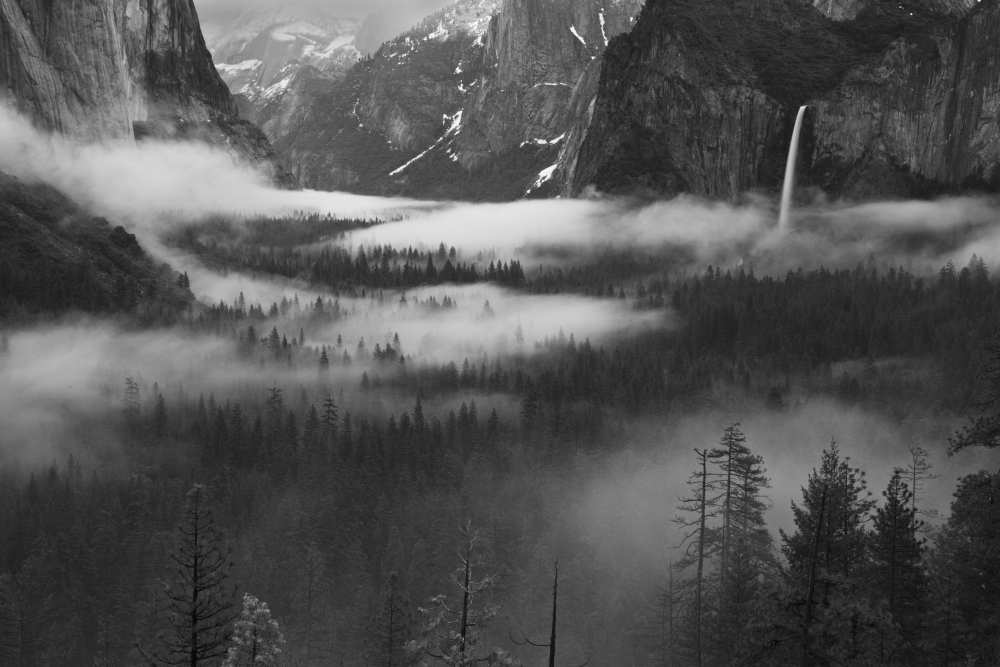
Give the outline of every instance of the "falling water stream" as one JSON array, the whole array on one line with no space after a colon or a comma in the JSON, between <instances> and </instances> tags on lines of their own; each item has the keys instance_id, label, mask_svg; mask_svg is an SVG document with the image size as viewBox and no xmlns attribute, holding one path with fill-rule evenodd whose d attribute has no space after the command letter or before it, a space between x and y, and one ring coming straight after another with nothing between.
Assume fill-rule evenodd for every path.
<instances>
[{"instance_id":1,"label":"falling water stream","mask_svg":"<svg viewBox=\"0 0 1000 667\"><path fill-rule=\"evenodd\" d=\"M789 149L783 187L779 220L779 230L789 230L790 216L795 187L795 174L801 131L804 117L807 106L801 106L798 111Z\"/></svg>"}]
</instances>

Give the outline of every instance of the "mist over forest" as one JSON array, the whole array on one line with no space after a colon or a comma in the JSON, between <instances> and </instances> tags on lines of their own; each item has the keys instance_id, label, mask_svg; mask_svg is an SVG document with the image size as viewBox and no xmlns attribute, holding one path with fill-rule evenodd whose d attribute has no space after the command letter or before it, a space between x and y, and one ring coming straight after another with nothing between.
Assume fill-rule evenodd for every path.
<instances>
[{"instance_id":1,"label":"mist over forest","mask_svg":"<svg viewBox=\"0 0 1000 667\"><path fill-rule=\"evenodd\" d=\"M81 145L41 131L7 110L0 119L0 166L13 216L38 215L60 191L72 200L51 217L48 234L108 235L144 274L132 287L111 270L133 265L112 254L112 268L58 268L64 254L24 256L11 236L0 253L0 546L0 661L4 664L187 664L185 628L198 631L198 664L242 664L249 646L269 665L451 665L996 664L995 542L997 332L1000 321L1000 207L986 196L857 204L804 202L790 230L778 230L775 203L756 194L731 205L684 196L665 201L605 198L488 204L420 201L274 189L264 176L217 150L191 144ZM186 594L194 585L203 597L192 607Z\"/></svg>"}]
</instances>

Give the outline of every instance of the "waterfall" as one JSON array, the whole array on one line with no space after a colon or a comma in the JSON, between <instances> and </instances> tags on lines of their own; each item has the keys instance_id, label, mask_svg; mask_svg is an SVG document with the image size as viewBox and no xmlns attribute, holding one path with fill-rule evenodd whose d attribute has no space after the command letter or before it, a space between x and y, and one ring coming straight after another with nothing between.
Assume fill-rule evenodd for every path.
<instances>
[{"instance_id":1,"label":"waterfall","mask_svg":"<svg viewBox=\"0 0 1000 667\"><path fill-rule=\"evenodd\" d=\"M795 174L802 124L807 106L801 106L798 111L789 149L783 187L779 220L779 230L789 230L790 216L795 187Z\"/></svg>"}]
</instances>

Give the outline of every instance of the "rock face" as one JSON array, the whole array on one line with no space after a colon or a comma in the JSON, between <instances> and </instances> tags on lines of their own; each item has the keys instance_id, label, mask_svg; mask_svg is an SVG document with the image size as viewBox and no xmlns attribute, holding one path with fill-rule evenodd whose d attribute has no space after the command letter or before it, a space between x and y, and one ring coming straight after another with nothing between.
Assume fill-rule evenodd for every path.
<instances>
[{"instance_id":1,"label":"rock face","mask_svg":"<svg viewBox=\"0 0 1000 667\"><path fill-rule=\"evenodd\" d=\"M924 195L975 186L997 189L1000 184L1000 130L997 113L1000 106L1000 11L997 0L986 0L968 11L957 2L947 7L897 3L868 3L851 20L835 22L798 0L651 0L631 34L613 42L606 55L597 97L562 153L558 174L568 193L578 193L590 186L613 192L691 193L731 199L750 189L777 189L797 107L810 105L800 156L801 181L844 196Z\"/></svg>"},{"instance_id":2,"label":"rock face","mask_svg":"<svg viewBox=\"0 0 1000 667\"><path fill-rule=\"evenodd\" d=\"M264 136L239 119L233 98L215 70L203 38L193 0L80 0L70 3L45 0L0 0L0 90L41 126L84 140L127 139L136 136L205 136L225 144L240 153L253 156L267 155L270 149Z\"/></svg>"},{"instance_id":3,"label":"rock face","mask_svg":"<svg viewBox=\"0 0 1000 667\"><path fill-rule=\"evenodd\" d=\"M824 15L836 21L854 21L865 9L870 9L877 0L810 0L811 4ZM959 15L978 5L979 0L922 0L918 3L910 1L909 5L918 5L922 11L931 11L937 13Z\"/></svg>"},{"instance_id":4,"label":"rock face","mask_svg":"<svg viewBox=\"0 0 1000 667\"><path fill-rule=\"evenodd\" d=\"M599 90L578 146L568 145L561 158L561 175L575 193L590 185L609 191L693 192L714 197L733 197L757 185L773 185L780 179L790 126L789 110L794 117L795 97L805 95L810 82L802 79L802 67L814 68L816 78L829 78L835 71L843 45L835 38L826 38L827 21L811 8L799 2L755 4L741 0L650 0L632 33L610 45L600 77ZM784 50L811 44L819 41L822 57L803 59L785 67ZM751 19L763 27L757 34L745 29Z\"/></svg>"},{"instance_id":5,"label":"rock face","mask_svg":"<svg viewBox=\"0 0 1000 667\"><path fill-rule=\"evenodd\" d=\"M858 196L874 196L886 191L909 195L930 194L967 189L1000 190L1000 26L1000 5L993 3L959 21L939 23L934 31L917 38L905 37L895 40L878 58L851 70L837 88L812 102L812 155L805 167L811 181L827 190Z\"/></svg>"},{"instance_id":6,"label":"rock face","mask_svg":"<svg viewBox=\"0 0 1000 667\"><path fill-rule=\"evenodd\" d=\"M282 94L300 69L310 67L333 79L341 78L361 57L354 38L361 26L360 20L318 8L301 8L287 6L275 9L249 8L224 20L210 23L205 27L206 41L216 63L217 70L237 100L244 115L253 120L260 109L267 106L271 99Z\"/></svg>"},{"instance_id":7,"label":"rock face","mask_svg":"<svg viewBox=\"0 0 1000 667\"><path fill-rule=\"evenodd\" d=\"M278 98L269 101L256 117L301 185L307 187L468 199L512 199L530 192L544 193L562 143L573 122L569 105L582 81L592 88L597 81L582 75L598 61L611 38L630 29L642 0L463 0L427 18L414 29L384 44L373 56L358 63L339 81L314 68L301 68Z\"/></svg>"},{"instance_id":8,"label":"rock face","mask_svg":"<svg viewBox=\"0 0 1000 667\"><path fill-rule=\"evenodd\" d=\"M373 193L419 193L425 196L442 195L437 178L451 187L468 179L452 179L457 170L450 157L463 106L478 78L482 37L499 0L464 0L428 18L411 30L383 44L373 56L358 63L339 81L311 67L302 68L292 79L286 91L263 108L258 119L301 186L322 189L345 189ZM424 155L421 166L432 166L425 179L418 168L403 175L396 170L420 153Z\"/></svg>"},{"instance_id":9,"label":"rock face","mask_svg":"<svg viewBox=\"0 0 1000 667\"><path fill-rule=\"evenodd\" d=\"M98 0L80 3L53 3L42 0L1 0L0 5L0 87L18 107L46 126L80 138L119 137L132 135L130 109L133 88L128 67L123 29L126 23L124 1Z\"/></svg>"},{"instance_id":10,"label":"rock face","mask_svg":"<svg viewBox=\"0 0 1000 667\"><path fill-rule=\"evenodd\" d=\"M558 145L564 140L573 120L569 104L581 84L584 73L593 62L601 58L611 38L630 30L642 6L638 0L622 0L615 2L568 0L506 0L491 22L485 40L482 79L466 117L466 128L459 140L460 163L473 169L492 156L502 155L525 145Z\"/></svg>"}]
</instances>

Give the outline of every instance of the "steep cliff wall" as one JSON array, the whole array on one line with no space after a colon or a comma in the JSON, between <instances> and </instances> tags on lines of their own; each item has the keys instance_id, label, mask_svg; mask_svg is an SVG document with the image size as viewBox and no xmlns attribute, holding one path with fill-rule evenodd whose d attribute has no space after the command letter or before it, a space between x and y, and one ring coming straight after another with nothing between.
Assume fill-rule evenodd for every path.
<instances>
[{"instance_id":1,"label":"steep cliff wall","mask_svg":"<svg viewBox=\"0 0 1000 667\"><path fill-rule=\"evenodd\" d=\"M464 0L428 18L418 27L382 45L373 56L358 63L342 79L333 78L311 67L302 68L291 77L285 90L268 101L256 117L301 186L325 189L347 189L375 193L411 192L429 196L445 196L447 187L455 187L454 164L446 155L454 136L441 140L463 107L476 80L480 39L499 0ZM426 152L426 156L445 161L425 177L414 170L401 181L392 173L413 158ZM410 181L415 175L420 183Z\"/></svg>"},{"instance_id":2,"label":"steep cliff wall","mask_svg":"<svg viewBox=\"0 0 1000 667\"><path fill-rule=\"evenodd\" d=\"M600 58L611 38L630 30L642 6L641 0L506 0L492 20L485 39L481 83L465 115L465 126L458 143L462 164L472 167L491 156L505 153L527 142L551 141L565 136L571 125L570 103L585 71L592 62Z\"/></svg>"},{"instance_id":3,"label":"steep cliff wall","mask_svg":"<svg viewBox=\"0 0 1000 667\"><path fill-rule=\"evenodd\" d=\"M132 92L132 84L128 67L123 32L126 6L125 0L93 0L78 3L48 2L41 0L0 0L0 90L22 110L44 126L83 138L130 136L132 131L129 109Z\"/></svg>"},{"instance_id":4,"label":"steep cliff wall","mask_svg":"<svg viewBox=\"0 0 1000 667\"><path fill-rule=\"evenodd\" d=\"M800 104L810 105L800 164L802 181L847 196L930 194L975 185L997 188L1000 132L997 122L1000 79L1000 8L995 0L987 0L970 11L937 12L921 4L871 3L849 21L833 22L806 4L792 0L765 3L754 0L651 0L631 35L613 42L607 53L592 113L563 152L559 175L570 194L592 186L608 191L691 192L712 197L732 198L754 188L777 188L795 113Z\"/></svg>"},{"instance_id":5,"label":"steep cliff wall","mask_svg":"<svg viewBox=\"0 0 1000 667\"><path fill-rule=\"evenodd\" d=\"M237 111L228 89L216 71L203 37L193 0L128 0L124 36L127 57L134 86L132 108L135 121L180 117L189 122L205 122L220 117L232 117Z\"/></svg>"},{"instance_id":6,"label":"steep cliff wall","mask_svg":"<svg viewBox=\"0 0 1000 667\"><path fill-rule=\"evenodd\" d=\"M567 146L561 159L561 176L575 193L590 185L609 191L649 190L658 193L693 192L715 197L732 197L760 184L774 184L780 178L782 158L795 97L807 95L811 82L803 79L802 67L814 69L816 79L834 77L844 49L838 38L826 38L826 20L808 6L795 2L779 7L724 0L650 0L629 36L613 41L605 55L598 91L583 139ZM784 68L785 49L808 45L808 57ZM747 33L747 21L752 17L762 28L757 35Z\"/></svg>"},{"instance_id":7,"label":"steep cliff wall","mask_svg":"<svg viewBox=\"0 0 1000 667\"><path fill-rule=\"evenodd\" d=\"M934 193L969 188L1000 190L1000 5L994 3L957 22L944 22L918 37L903 37L893 42L880 58L852 70L837 88L812 102L812 150L804 167L809 180L828 190L864 197L887 191L902 194Z\"/></svg>"},{"instance_id":8,"label":"steep cliff wall","mask_svg":"<svg viewBox=\"0 0 1000 667\"><path fill-rule=\"evenodd\" d=\"M239 119L231 95L215 70L203 38L193 0L78 0L74 2L52 2L48 0L0 0L0 92L40 125L85 140L130 138L134 136L195 137L227 145L236 151L258 159L271 151L263 135Z\"/></svg>"},{"instance_id":9,"label":"steep cliff wall","mask_svg":"<svg viewBox=\"0 0 1000 667\"><path fill-rule=\"evenodd\" d=\"M574 120L569 105L584 80L590 97L595 92L596 78L582 76L600 57L611 38L630 29L642 0L463 0L426 19L414 29L384 44L372 58L358 63L343 81L325 80L321 73L306 69L291 80L286 90L256 117L303 186L452 198L512 199L545 185L564 139Z\"/></svg>"},{"instance_id":10,"label":"steep cliff wall","mask_svg":"<svg viewBox=\"0 0 1000 667\"><path fill-rule=\"evenodd\" d=\"M827 17L837 21L851 21L857 19L862 12L872 7L877 0L809 0L813 6ZM980 0L909 0L906 4L917 7L920 11L929 11L941 14L961 15L979 4Z\"/></svg>"}]
</instances>

